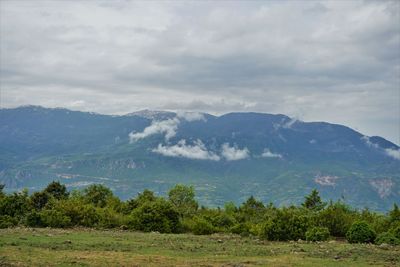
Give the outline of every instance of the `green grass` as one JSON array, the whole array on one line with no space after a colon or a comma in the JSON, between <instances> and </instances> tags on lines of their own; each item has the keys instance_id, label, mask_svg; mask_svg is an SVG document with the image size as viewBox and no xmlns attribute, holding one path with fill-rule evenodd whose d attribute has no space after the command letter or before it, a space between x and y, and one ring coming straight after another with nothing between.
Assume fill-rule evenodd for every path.
<instances>
[{"instance_id":1,"label":"green grass","mask_svg":"<svg viewBox=\"0 0 400 267\"><path fill-rule=\"evenodd\" d=\"M272 242L251 238L244 238L234 235L222 235L198 236L187 234L172 235L174 234L143 233L113 230L109 231L85 229L48 229L17 228L0 230L0 266L400 266L400 247L382 247L364 244L352 244L336 241L318 243L294 242Z\"/></svg>"}]
</instances>

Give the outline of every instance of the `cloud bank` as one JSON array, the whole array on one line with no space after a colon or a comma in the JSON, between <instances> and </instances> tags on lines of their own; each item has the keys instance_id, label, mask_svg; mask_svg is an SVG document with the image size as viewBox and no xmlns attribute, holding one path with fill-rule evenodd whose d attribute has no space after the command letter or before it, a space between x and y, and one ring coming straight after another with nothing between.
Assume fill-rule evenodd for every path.
<instances>
[{"instance_id":1,"label":"cloud bank","mask_svg":"<svg viewBox=\"0 0 400 267\"><path fill-rule=\"evenodd\" d=\"M242 149L237 148L237 146L230 147L229 143L225 143L222 145L222 149L221 154L227 161L232 161L245 159L249 157L249 151L246 147Z\"/></svg>"},{"instance_id":2,"label":"cloud bank","mask_svg":"<svg viewBox=\"0 0 400 267\"><path fill-rule=\"evenodd\" d=\"M265 148L261 156L263 157L270 158L282 158L282 155L280 154L271 152L268 148Z\"/></svg>"},{"instance_id":3,"label":"cloud bank","mask_svg":"<svg viewBox=\"0 0 400 267\"><path fill-rule=\"evenodd\" d=\"M159 146L151 151L165 156L174 157L180 157L192 159L205 160L219 161L221 157L212 152L207 150L205 146L201 140L196 140L193 145L187 145L185 140L181 140L175 145L169 146L165 146L161 144L157 145Z\"/></svg>"},{"instance_id":4,"label":"cloud bank","mask_svg":"<svg viewBox=\"0 0 400 267\"><path fill-rule=\"evenodd\" d=\"M400 160L400 150L391 149L389 148L390 149L385 149L386 154L391 157L395 159Z\"/></svg>"},{"instance_id":5,"label":"cloud bank","mask_svg":"<svg viewBox=\"0 0 400 267\"><path fill-rule=\"evenodd\" d=\"M206 120L203 114L198 112L192 112L178 111L177 113L177 117L180 118L181 118L189 122L196 121L206 121Z\"/></svg>"},{"instance_id":6,"label":"cloud bank","mask_svg":"<svg viewBox=\"0 0 400 267\"><path fill-rule=\"evenodd\" d=\"M10 107L28 104L42 105L48 107L63 107L109 114L124 114L143 109L185 110L220 114L233 111L254 111L285 114L305 121L316 120L343 124L357 129L367 135L380 135L400 144L399 120L400 52L400 1L221 1L217 2L195 1L158 2L154 1L20 1L0 1L0 55L1 107Z\"/></svg>"},{"instance_id":7,"label":"cloud bank","mask_svg":"<svg viewBox=\"0 0 400 267\"><path fill-rule=\"evenodd\" d=\"M136 133L132 132L129 134L130 142L134 142L152 135L159 134L163 134L165 135L165 139L168 140L176 135L176 132L178 128L178 126L180 122L177 118L172 118L174 119L169 119L161 121L153 121L150 126L146 127L143 131L143 132Z\"/></svg>"},{"instance_id":8,"label":"cloud bank","mask_svg":"<svg viewBox=\"0 0 400 267\"><path fill-rule=\"evenodd\" d=\"M368 136L364 136L360 138L362 139L361 140L365 142L365 143L368 147L382 151L385 155L393 158L397 160L400 160L400 150L389 148L384 149L379 146L378 144L371 142L369 137Z\"/></svg>"},{"instance_id":9,"label":"cloud bank","mask_svg":"<svg viewBox=\"0 0 400 267\"><path fill-rule=\"evenodd\" d=\"M143 131L138 133L132 132L128 135L131 143L150 136L158 134L165 134L165 140L167 141L176 135L178 127L181 122L180 118L181 119L191 122L200 120L205 121L205 118L203 114L195 112L178 112L174 118L161 121L153 120L150 126L146 127Z\"/></svg>"}]
</instances>

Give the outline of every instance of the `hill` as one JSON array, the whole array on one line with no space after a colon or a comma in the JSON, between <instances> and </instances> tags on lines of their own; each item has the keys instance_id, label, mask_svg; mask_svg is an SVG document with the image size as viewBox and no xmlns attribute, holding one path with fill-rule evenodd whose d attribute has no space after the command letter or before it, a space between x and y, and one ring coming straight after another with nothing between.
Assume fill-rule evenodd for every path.
<instances>
[{"instance_id":1,"label":"hill","mask_svg":"<svg viewBox=\"0 0 400 267\"><path fill-rule=\"evenodd\" d=\"M194 184L200 204L214 206L223 205L226 201L243 202L249 195L253 195L265 202L272 202L279 205L287 205L301 202L304 196L313 188L317 188L325 199L343 199L354 207L367 207L376 210L389 210L394 202L400 203L400 154L398 146L380 137L368 137L345 126L323 122L304 122L282 115L255 113L231 113L220 116L200 113L178 113L146 110L121 116L115 116L61 109L51 109L35 106L23 106L15 109L0 109L0 183L5 183L7 190L18 190L25 187L36 191L54 180L59 180L71 189L83 187L93 183L104 183L123 199L127 199L148 188L162 195L176 183Z\"/></svg>"}]
</instances>

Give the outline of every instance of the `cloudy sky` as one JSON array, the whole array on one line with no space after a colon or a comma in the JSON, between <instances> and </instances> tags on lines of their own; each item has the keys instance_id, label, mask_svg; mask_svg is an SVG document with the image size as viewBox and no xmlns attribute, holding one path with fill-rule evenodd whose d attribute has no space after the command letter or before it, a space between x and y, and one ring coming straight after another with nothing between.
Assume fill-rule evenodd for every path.
<instances>
[{"instance_id":1,"label":"cloudy sky","mask_svg":"<svg viewBox=\"0 0 400 267\"><path fill-rule=\"evenodd\" d=\"M2 108L29 104L66 108L110 114L122 114L142 109L187 110L219 114L235 111L254 111L285 114L307 121L325 121L347 125L369 135L381 135L400 145L400 1L269 1L245 2L211 1L179 2L81 1L20 1L0 1L0 103Z\"/></svg>"}]
</instances>

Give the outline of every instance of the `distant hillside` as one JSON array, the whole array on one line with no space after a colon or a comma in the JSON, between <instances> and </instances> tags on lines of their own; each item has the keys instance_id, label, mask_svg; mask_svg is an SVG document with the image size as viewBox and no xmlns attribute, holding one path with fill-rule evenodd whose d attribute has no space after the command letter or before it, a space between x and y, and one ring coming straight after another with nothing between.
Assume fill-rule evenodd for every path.
<instances>
[{"instance_id":1,"label":"distant hillside","mask_svg":"<svg viewBox=\"0 0 400 267\"><path fill-rule=\"evenodd\" d=\"M351 205L386 211L395 202L400 203L400 147L380 137L368 137L345 126L321 122L302 122L283 115L255 113L230 113L218 117L207 114L193 113L178 113L146 110L121 116L113 116L59 109L51 109L35 106L26 106L13 109L0 109L0 183L5 183L8 190L16 190L25 187L37 190L52 180L59 180L72 188L79 188L94 183L103 183L110 187L122 198L129 198L146 188L162 194L176 183L194 184L200 202L206 205L221 205L227 201L241 202L251 194L264 201L285 205L301 202L311 188L317 188L325 199L343 199Z\"/></svg>"}]
</instances>

